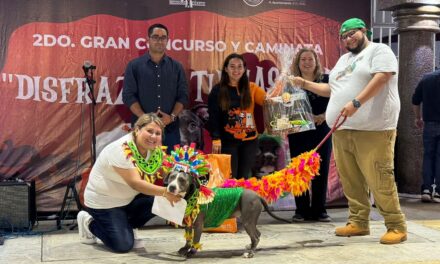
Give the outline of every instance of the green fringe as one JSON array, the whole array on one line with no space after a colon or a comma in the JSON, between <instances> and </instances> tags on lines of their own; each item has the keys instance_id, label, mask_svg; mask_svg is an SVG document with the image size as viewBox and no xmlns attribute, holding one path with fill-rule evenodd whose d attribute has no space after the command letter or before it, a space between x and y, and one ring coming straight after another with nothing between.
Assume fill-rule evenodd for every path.
<instances>
[{"instance_id":1,"label":"green fringe","mask_svg":"<svg viewBox=\"0 0 440 264\"><path fill-rule=\"evenodd\" d=\"M228 219L235 209L243 192L243 188L214 188L215 196L214 200L208 204L202 204L200 210L205 213L204 228L211 228L220 226L224 221L224 220Z\"/></svg>"}]
</instances>

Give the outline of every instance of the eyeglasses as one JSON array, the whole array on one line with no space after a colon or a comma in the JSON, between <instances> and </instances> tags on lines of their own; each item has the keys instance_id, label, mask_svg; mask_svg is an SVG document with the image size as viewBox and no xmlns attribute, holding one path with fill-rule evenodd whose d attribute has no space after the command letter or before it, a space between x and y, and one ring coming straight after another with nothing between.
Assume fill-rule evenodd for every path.
<instances>
[{"instance_id":1,"label":"eyeglasses","mask_svg":"<svg viewBox=\"0 0 440 264\"><path fill-rule=\"evenodd\" d=\"M155 41L159 41L163 42L167 40L168 38L169 37L165 35L161 36L157 35L154 35L150 36L150 39Z\"/></svg>"},{"instance_id":2,"label":"eyeglasses","mask_svg":"<svg viewBox=\"0 0 440 264\"><path fill-rule=\"evenodd\" d=\"M348 39L348 38L352 38L359 30L360 29L356 29L352 30L343 35L341 35L341 40L345 40L344 41Z\"/></svg>"}]
</instances>

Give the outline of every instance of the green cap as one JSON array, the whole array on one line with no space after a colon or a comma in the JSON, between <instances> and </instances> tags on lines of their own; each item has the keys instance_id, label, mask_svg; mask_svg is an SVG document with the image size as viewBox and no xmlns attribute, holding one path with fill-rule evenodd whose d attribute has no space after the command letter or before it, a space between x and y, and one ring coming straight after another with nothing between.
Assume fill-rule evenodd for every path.
<instances>
[{"instance_id":1,"label":"green cap","mask_svg":"<svg viewBox=\"0 0 440 264\"><path fill-rule=\"evenodd\" d=\"M366 28L366 24L365 23L362 19L356 18L351 18L342 23L339 33L341 35L346 32L353 29L364 28ZM367 35L369 38L372 34L372 32L371 31L367 29Z\"/></svg>"}]
</instances>

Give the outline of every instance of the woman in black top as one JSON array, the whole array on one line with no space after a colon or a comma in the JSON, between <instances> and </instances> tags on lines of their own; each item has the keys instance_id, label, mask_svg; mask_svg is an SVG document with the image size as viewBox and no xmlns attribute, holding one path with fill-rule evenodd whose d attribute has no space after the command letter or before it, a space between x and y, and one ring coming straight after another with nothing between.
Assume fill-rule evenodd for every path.
<instances>
[{"instance_id":1,"label":"woman in black top","mask_svg":"<svg viewBox=\"0 0 440 264\"><path fill-rule=\"evenodd\" d=\"M308 191L301 196L295 197L296 211L292 221L300 222L306 220L316 220L326 222L332 221L327 214L325 207L326 199L329 165L331 153L331 139L328 139L321 147L318 151L321 157L320 175L315 177L311 183L311 195ZM295 157L304 152L314 149L330 130L325 120L325 113L329 99L328 98L319 96L311 92L307 91L306 92L312 108L316 129L299 133L288 135L291 157ZM328 76L322 74L319 60L316 53L311 48L302 48L296 55L292 68L294 76L299 76L307 80L315 82L328 82Z\"/></svg>"},{"instance_id":2,"label":"woman in black top","mask_svg":"<svg viewBox=\"0 0 440 264\"><path fill-rule=\"evenodd\" d=\"M249 81L246 72L246 63L243 57L239 54L233 53L226 58L223 64L220 82L214 86L210 93L208 98L209 128L211 136L213 140L213 153L231 154L231 165L232 177L237 179L250 177L251 169L254 165L256 153L258 148L258 134L254 117L254 108L255 104L262 105L266 95L265 91L254 83Z\"/></svg>"}]
</instances>

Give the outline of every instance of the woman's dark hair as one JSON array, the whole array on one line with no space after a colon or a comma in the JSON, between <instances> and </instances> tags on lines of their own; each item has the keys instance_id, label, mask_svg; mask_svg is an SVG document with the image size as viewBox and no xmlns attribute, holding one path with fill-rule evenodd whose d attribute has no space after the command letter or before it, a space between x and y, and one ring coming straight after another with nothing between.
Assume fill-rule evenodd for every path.
<instances>
[{"instance_id":1,"label":"woman's dark hair","mask_svg":"<svg viewBox=\"0 0 440 264\"><path fill-rule=\"evenodd\" d=\"M227 72L226 71L231 59L238 59L242 61L244 68L244 72L238 83L238 87L237 88L239 93L241 97L240 102L240 108L243 109L250 107L252 101L250 93L249 80L247 75L247 71L246 62L243 57L243 56L236 53L233 53L227 56L223 64L221 75L221 78L219 84L219 93L218 100L221 110L225 111L229 110L230 105L229 86L230 80Z\"/></svg>"}]
</instances>

